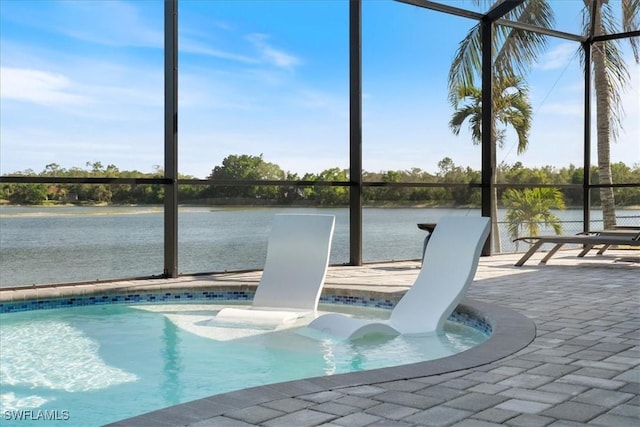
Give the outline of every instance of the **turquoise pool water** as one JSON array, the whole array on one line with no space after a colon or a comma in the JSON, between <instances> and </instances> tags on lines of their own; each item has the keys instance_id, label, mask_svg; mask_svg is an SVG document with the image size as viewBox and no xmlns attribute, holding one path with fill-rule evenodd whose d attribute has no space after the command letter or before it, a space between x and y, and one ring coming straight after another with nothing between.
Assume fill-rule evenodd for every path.
<instances>
[{"instance_id":1,"label":"turquoise pool water","mask_svg":"<svg viewBox=\"0 0 640 427\"><path fill-rule=\"evenodd\" d=\"M421 337L376 338L351 342L340 341L311 331L303 326L281 329L265 325L235 324L218 324L210 318L223 306L210 304L135 305L113 305L32 311L0 315L0 422L1 426L71 425L94 426L215 394L253 386L295 379L371 369L434 359L460 352L485 340L487 336L475 329L449 321L444 334ZM325 305L320 310L347 312L363 317L388 318L389 310Z\"/></svg>"}]
</instances>

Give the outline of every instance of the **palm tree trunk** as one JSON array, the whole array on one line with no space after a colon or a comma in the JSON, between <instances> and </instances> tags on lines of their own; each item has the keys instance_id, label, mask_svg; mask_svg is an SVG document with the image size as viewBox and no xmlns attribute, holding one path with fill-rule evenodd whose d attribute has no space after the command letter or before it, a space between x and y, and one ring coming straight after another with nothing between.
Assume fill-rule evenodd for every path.
<instances>
[{"instance_id":1,"label":"palm tree trunk","mask_svg":"<svg viewBox=\"0 0 640 427\"><path fill-rule=\"evenodd\" d=\"M612 89L606 73L605 41L593 44L592 58L594 73L594 83L596 99L597 152L598 156L599 184L612 185L612 178L610 162L611 113L611 105L610 94ZM616 224L615 211L615 202L613 189L609 187L600 189L600 193L605 229L613 228ZM603 33L602 29L601 14L602 0L598 0L593 19L595 23L595 36Z\"/></svg>"},{"instance_id":2,"label":"palm tree trunk","mask_svg":"<svg viewBox=\"0 0 640 427\"><path fill-rule=\"evenodd\" d=\"M498 195L496 185L498 180L497 159L497 140L496 138L497 132L495 119L492 119L491 128L492 126L492 136L491 140L493 145L492 150L492 172L491 181L493 196L493 200L491 206L492 230L491 234L493 242L493 252L497 253L501 253L501 242L498 213Z\"/></svg>"}]
</instances>

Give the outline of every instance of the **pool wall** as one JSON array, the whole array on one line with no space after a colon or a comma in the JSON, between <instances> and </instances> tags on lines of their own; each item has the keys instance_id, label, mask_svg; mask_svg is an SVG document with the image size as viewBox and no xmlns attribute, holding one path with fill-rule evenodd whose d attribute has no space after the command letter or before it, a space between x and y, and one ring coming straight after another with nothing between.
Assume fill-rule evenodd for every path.
<instances>
[{"instance_id":1,"label":"pool wall","mask_svg":"<svg viewBox=\"0 0 640 427\"><path fill-rule=\"evenodd\" d=\"M0 313L16 313L25 311L42 310L77 307L84 307L94 305L171 303L207 302L242 301L250 302L255 294L255 287L243 285L243 289L234 288L201 290L171 290L116 293L69 296L54 298L40 298L17 301L6 301L0 302ZM320 304L334 304L361 307L378 308L391 310L405 292L399 292L391 296L387 293L366 291L366 295L347 295L342 292L334 293L330 290L324 292L320 298ZM486 335L491 335L492 329L491 324L478 311L467 305L461 304L452 313L449 320L477 329Z\"/></svg>"},{"instance_id":2,"label":"pool wall","mask_svg":"<svg viewBox=\"0 0 640 427\"><path fill-rule=\"evenodd\" d=\"M66 308L96 305L162 303L216 302L233 301L250 302L255 294L255 286L249 285L240 286L191 290L153 290L133 292L114 292L56 297L0 301L0 313L10 313L39 310ZM362 307L387 309L391 310L405 292L397 292L392 294L372 291L359 292L367 295L355 295L351 292L330 289L324 291L320 299L320 304L333 304ZM448 320L466 325L481 331L486 335L491 335L492 329L491 324L477 311L466 305L459 305Z\"/></svg>"}]
</instances>

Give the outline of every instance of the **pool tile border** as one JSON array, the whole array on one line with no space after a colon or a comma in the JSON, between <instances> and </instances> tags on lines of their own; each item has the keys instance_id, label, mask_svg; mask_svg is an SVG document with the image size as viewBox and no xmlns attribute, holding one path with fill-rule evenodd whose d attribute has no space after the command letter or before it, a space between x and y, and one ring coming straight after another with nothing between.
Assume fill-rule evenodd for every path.
<instances>
[{"instance_id":1,"label":"pool tile border","mask_svg":"<svg viewBox=\"0 0 640 427\"><path fill-rule=\"evenodd\" d=\"M48 298L43 298L0 302L0 314L31 311L99 305L126 304L208 302L239 301L251 301L255 294L255 289L210 289L201 290L170 291L111 293ZM401 294L396 295L396 298L377 292L369 292L369 295L350 295L338 292L334 294L331 290L325 291L320 297L320 303L387 309L392 309L400 298ZM462 305L456 309L448 319L479 330L486 335L492 335L492 326L481 314Z\"/></svg>"},{"instance_id":2,"label":"pool tile border","mask_svg":"<svg viewBox=\"0 0 640 427\"><path fill-rule=\"evenodd\" d=\"M164 303L173 302L178 303L196 301L211 302L228 300L239 301L251 301L256 291L237 290L203 291L167 291L124 293L120 294L114 293L80 296L75 296L52 298L43 298L20 301L12 301L0 302L0 313L10 313L35 310L65 308L95 305L155 303Z\"/></svg>"}]
</instances>

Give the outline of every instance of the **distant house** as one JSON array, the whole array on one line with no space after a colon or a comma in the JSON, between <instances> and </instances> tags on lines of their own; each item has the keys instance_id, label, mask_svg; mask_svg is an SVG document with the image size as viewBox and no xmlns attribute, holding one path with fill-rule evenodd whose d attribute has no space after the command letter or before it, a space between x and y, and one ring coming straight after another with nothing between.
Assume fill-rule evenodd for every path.
<instances>
[{"instance_id":1,"label":"distant house","mask_svg":"<svg viewBox=\"0 0 640 427\"><path fill-rule=\"evenodd\" d=\"M63 198L63 201L66 202L75 202L79 200L78 194L74 192L69 192L71 193L67 193Z\"/></svg>"}]
</instances>

